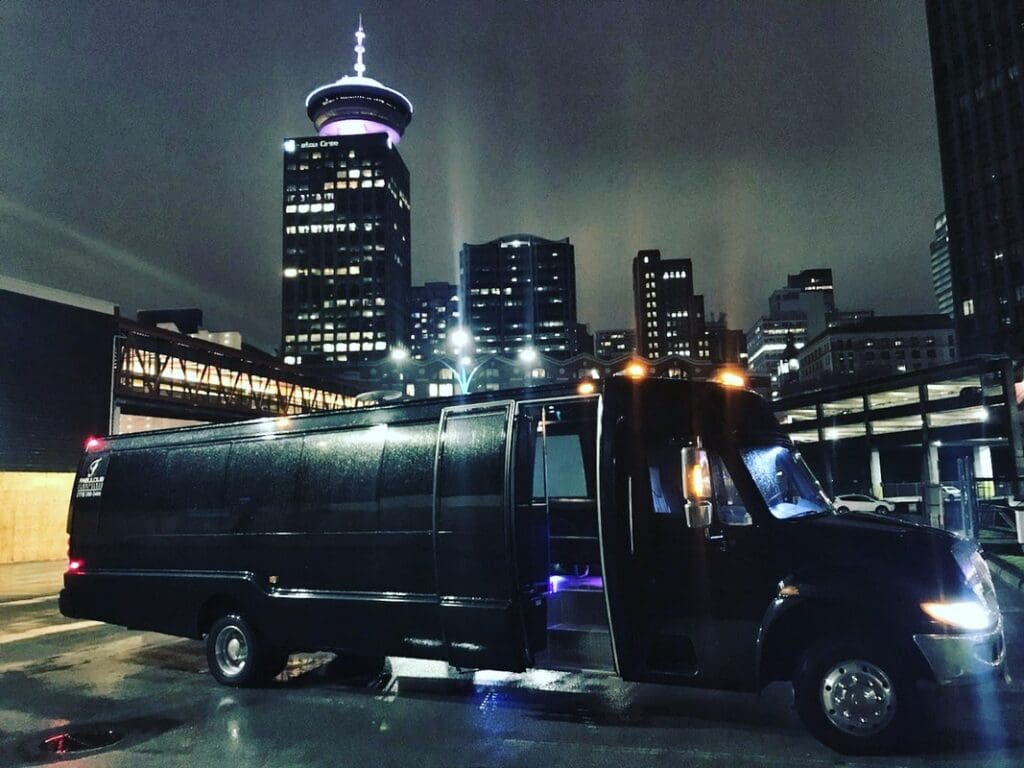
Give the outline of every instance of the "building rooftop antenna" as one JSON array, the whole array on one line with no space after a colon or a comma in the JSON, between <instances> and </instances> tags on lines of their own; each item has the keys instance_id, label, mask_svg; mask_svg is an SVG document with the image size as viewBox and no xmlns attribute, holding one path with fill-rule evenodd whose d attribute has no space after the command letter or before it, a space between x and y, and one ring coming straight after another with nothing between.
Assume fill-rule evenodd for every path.
<instances>
[{"instance_id":1,"label":"building rooftop antenna","mask_svg":"<svg viewBox=\"0 0 1024 768\"><path fill-rule=\"evenodd\" d=\"M363 44L366 35L363 28L361 13L359 16L359 26L355 34L356 42L354 50L357 55L356 62L354 68L355 73L357 77L363 77L366 69L363 59L363 55L366 49Z\"/></svg>"}]
</instances>

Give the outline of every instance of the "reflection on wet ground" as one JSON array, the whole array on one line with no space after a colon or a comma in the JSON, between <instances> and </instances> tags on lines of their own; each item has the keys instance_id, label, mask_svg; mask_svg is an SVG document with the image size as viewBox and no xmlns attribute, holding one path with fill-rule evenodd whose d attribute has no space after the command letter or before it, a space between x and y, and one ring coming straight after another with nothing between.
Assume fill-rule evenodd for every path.
<instances>
[{"instance_id":1,"label":"reflection on wet ground","mask_svg":"<svg viewBox=\"0 0 1024 768\"><path fill-rule=\"evenodd\" d=\"M294 653L282 675L262 689L238 690L219 687L207 672L203 643L106 628L64 639L46 638L35 656L0 658L0 767L45 764L39 745L69 727L115 731L124 738L85 763L112 767L150 764L335 766L343 752L349 765L484 766L649 766L671 764L787 765L822 768L835 765L838 757L812 740L792 711L790 689L784 684L771 685L761 696L628 683L602 673L533 670L522 674L455 670L440 662L393 658L381 673L360 675L328 653ZM919 754L872 760L842 761L846 766L1020 766L1024 743L1019 723L1024 709L1024 685L929 694L919 719L934 725Z\"/></svg>"},{"instance_id":2,"label":"reflection on wet ground","mask_svg":"<svg viewBox=\"0 0 1024 768\"><path fill-rule=\"evenodd\" d=\"M292 654L285 670L266 688L337 691L366 695L384 703L407 699L462 702L482 713L499 710L518 711L540 721L600 726L677 728L681 719L740 727L802 730L792 709L790 688L785 684L773 684L759 696L627 683L605 673L534 670L523 673L484 671L460 671L440 662L392 658L381 673L354 675L334 664L335 655L330 653ZM1024 694L996 683L985 689L951 691L926 688L920 720L938 725L920 747L931 754L1024 746L1024 733L1002 721L1001 712L1020 708ZM202 644L182 639L154 646L122 659L147 668L208 676ZM67 669L69 665L39 666L34 673Z\"/></svg>"}]
</instances>

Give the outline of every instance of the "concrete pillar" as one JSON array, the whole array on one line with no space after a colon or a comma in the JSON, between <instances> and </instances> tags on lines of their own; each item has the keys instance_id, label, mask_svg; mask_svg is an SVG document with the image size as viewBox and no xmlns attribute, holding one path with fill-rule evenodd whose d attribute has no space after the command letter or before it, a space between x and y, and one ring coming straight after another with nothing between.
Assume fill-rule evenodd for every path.
<instances>
[{"instance_id":1,"label":"concrete pillar","mask_svg":"<svg viewBox=\"0 0 1024 768\"><path fill-rule=\"evenodd\" d=\"M938 485L940 482L939 459L939 447L933 443L929 443L926 447L926 484L931 485Z\"/></svg>"},{"instance_id":2,"label":"concrete pillar","mask_svg":"<svg viewBox=\"0 0 1024 768\"><path fill-rule=\"evenodd\" d=\"M993 465L990 445L980 445L973 448L973 474L976 480L976 490L979 498L991 498L995 494ZM977 482L980 478L983 482Z\"/></svg>"},{"instance_id":3,"label":"concrete pillar","mask_svg":"<svg viewBox=\"0 0 1024 768\"><path fill-rule=\"evenodd\" d=\"M878 497L882 497L883 493L882 484L882 478L880 458L880 451L876 448L872 448L870 454L870 470L872 493Z\"/></svg>"}]
</instances>

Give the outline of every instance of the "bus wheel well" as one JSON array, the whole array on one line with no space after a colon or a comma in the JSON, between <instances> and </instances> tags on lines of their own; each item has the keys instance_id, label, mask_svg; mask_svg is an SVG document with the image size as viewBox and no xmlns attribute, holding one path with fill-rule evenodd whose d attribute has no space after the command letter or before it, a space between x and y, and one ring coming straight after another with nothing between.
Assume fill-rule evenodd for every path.
<instances>
[{"instance_id":1,"label":"bus wheel well","mask_svg":"<svg viewBox=\"0 0 1024 768\"><path fill-rule=\"evenodd\" d=\"M895 642L888 626L876 626L877 619L866 612L857 610L857 606L846 604L827 606L805 605L787 614L771 625L760 650L759 667L759 687L763 688L773 681L791 680L796 667L805 651L828 636L845 637L858 637L865 642L878 642L897 651L911 666L910 674L916 679L928 677L927 667L918 650L905 643Z\"/></svg>"},{"instance_id":2,"label":"bus wheel well","mask_svg":"<svg viewBox=\"0 0 1024 768\"><path fill-rule=\"evenodd\" d=\"M241 612L242 606L237 600L226 595L217 595L207 600L199 610L196 627L196 637L200 638L207 634L213 623L221 616L234 612Z\"/></svg>"}]
</instances>

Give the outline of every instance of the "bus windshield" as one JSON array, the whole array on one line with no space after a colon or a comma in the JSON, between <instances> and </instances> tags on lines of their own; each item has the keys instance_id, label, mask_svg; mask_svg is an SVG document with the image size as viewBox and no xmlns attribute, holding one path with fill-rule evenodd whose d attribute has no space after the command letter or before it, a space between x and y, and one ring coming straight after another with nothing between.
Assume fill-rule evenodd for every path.
<instances>
[{"instance_id":1,"label":"bus windshield","mask_svg":"<svg viewBox=\"0 0 1024 768\"><path fill-rule=\"evenodd\" d=\"M778 519L789 519L823 514L832 512L831 504L800 454L791 447L779 445L771 445L740 450L743 461L765 501L772 515Z\"/></svg>"}]
</instances>

